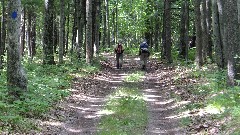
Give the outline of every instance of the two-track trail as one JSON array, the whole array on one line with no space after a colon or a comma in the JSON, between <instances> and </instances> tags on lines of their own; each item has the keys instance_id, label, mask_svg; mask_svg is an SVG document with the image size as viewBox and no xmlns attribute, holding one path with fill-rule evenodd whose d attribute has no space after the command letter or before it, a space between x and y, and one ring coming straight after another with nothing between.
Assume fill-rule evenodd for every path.
<instances>
[{"instance_id":1,"label":"two-track trail","mask_svg":"<svg viewBox=\"0 0 240 135\"><path fill-rule=\"evenodd\" d=\"M88 135L95 134L100 129L96 128L102 115L101 111L104 107L104 103L106 102L107 96L116 90L115 89L124 85L123 80L127 75L140 69L138 58L134 56L125 56L124 61L123 68L119 70L115 68L115 57L111 54L104 54L106 60L102 62L102 70L95 74L85 77L76 77L73 81L71 89L71 95L57 105L55 109L50 112L50 115L46 121L42 121L41 124L42 131L38 134L74 135ZM148 110L148 123L145 130L145 135L174 135L178 134L180 135L185 134L183 129L179 126L179 119L174 117L177 113L178 107L175 100L171 97L171 93L174 92L175 87L172 86L171 81L175 73L173 68L165 66L155 60L150 60L149 64L145 73L143 83L139 83L139 87L146 101Z\"/></svg>"}]
</instances>

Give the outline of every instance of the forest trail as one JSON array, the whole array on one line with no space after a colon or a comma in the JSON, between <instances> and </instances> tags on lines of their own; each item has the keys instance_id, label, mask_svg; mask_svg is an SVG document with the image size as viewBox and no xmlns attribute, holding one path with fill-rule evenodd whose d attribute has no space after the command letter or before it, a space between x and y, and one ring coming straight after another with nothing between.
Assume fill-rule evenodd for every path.
<instances>
[{"instance_id":1,"label":"forest trail","mask_svg":"<svg viewBox=\"0 0 240 135\"><path fill-rule=\"evenodd\" d=\"M51 111L51 115L48 120L41 123L42 132L38 134L77 135L89 135L94 134L98 131L97 126L101 117L106 114L100 113L104 106L107 96L123 85L124 85L123 80L129 74L138 70L141 71L140 67L138 57L128 56L124 58L123 68L119 70L115 68L115 57L111 54L105 54L106 60L102 62L103 70L98 73L85 78L76 77L73 82L71 89L72 93L66 100L57 105L57 109ZM172 81L172 77L175 73L173 68L165 66L155 60L150 60L144 79L143 83L138 83L146 101L148 110L148 124L145 130L145 135L181 135L186 134L179 124L179 119L176 118L178 107L175 100L170 97L171 93L175 91L175 87L171 85Z\"/></svg>"}]
</instances>

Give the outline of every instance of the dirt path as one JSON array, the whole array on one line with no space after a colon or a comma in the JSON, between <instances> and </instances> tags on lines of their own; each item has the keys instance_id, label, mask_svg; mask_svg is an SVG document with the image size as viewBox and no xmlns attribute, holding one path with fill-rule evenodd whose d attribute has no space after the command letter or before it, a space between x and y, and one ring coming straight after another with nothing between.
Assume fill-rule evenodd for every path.
<instances>
[{"instance_id":1,"label":"dirt path","mask_svg":"<svg viewBox=\"0 0 240 135\"><path fill-rule=\"evenodd\" d=\"M123 82L124 78L128 74L137 70L140 70L139 67L137 58L133 57L124 58L125 63L123 69L117 70L114 66L114 57L111 55L106 55L107 59L106 61L102 63L103 69L100 73L93 75L87 78L75 78L71 89L72 93L66 100L59 104L56 110L52 110L51 115L47 121L41 122L42 132L38 134L42 134L77 135L88 135L95 134L99 129L96 127L100 119L104 114L100 113L106 100L106 96L113 92L117 88L124 84ZM171 99L170 94L172 90L171 81L171 72L172 68L166 68L161 64L153 60L147 70L145 74L144 84L139 84L140 89L141 88L147 103L149 114L149 122L145 130L145 135L154 135L165 134L169 135L184 134L183 130L179 127L179 120L172 117L176 114L177 107L176 107L174 99Z\"/></svg>"}]
</instances>

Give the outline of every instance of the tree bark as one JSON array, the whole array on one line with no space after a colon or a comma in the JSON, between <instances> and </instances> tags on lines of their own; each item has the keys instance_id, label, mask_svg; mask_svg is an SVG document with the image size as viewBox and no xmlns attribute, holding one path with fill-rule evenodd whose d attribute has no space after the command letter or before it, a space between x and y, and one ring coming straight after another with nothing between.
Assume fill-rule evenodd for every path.
<instances>
[{"instance_id":1,"label":"tree bark","mask_svg":"<svg viewBox=\"0 0 240 135\"><path fill-rule=\"evenodd\" d=\"M100 35L99 37L100 31L99 32L100 26L100 10L101 12L100 7L101 3L100 0L98 0L95 2L96 6L96 16L95 14L96 17L95 30L96 28L95 35L94 50L94 55L95 57L99 54L99 50L100 42L99 44Z\"/></svg>"},{"instance_id":2,"label":"tree bark","mask_svg":"<svg viewBox=\"0 0 240 135\"><path fill-rule=\"evenodd\" d=\"M3 68L4 59L3 57L5 54L5 49L6 35L6 13L5 0L2 0L2 21L1 19L2 23L2 27L1 32L2 32L1 37L1 43L0 58L0 68Z\"/></svg>"},{"instance_id":3,"label":"tree bark","mask_svg":"<svg viewBox=\"0 0 240 135\"><path fill-rule=\"evenodd\" d=\"M27 91L27 80L25 72L22 65L21 64L20 45L20 41L19 36L20 38L21 17L20 19L21 13L21 0L9 0L8 11L9 16L8 21L8 29L9 39L8 37L9 44L7 48L7 85L9 94L15 97L15 98L19 98L22 93L23 92Z\"/></svg>"},{"instance_id":4,"label":"tree bark","mask_svg":"<svg viewBox=\"0 0 240 135\"><path fill-rule=\"evenodd\" d=\"M64 31L65 27L64 24L65 18L64 20L65 14L65 0L60 0L60 24L59 31L60 29L59 34L59 64L62 64L63 63L64 47Z\"/></svg>"},{"instance_id":5,"label":"tree bark","mask_svg":"<svg viewBox=\"0 0 240 135\"><path fill-rule=\"evenodd\" d=\"M217 0L212 0L212 19L213 35L213 42L215 53L216 55L215 60L219 68L223 68L225 67L224 64L225 66L224 60L224 56L223 41L221 31L222 33L220 26L221 28L220 21L220 14L218 9Z\"/></svg>"},{"instance_id":6,"label":"tree bark","mask_svg":"<svg viewBox=\"0 0 240 135\"><path fill-rule=\"evenodd\" d=\"M201 7L200 5L201 16L201 20L202 36L202 53L204 54L202 54L204 62L206 62L207 58L208 46L208 38L207 34L208 36L207 27L207 23L206 21L207 17L206 4L206 0L202 0Z\"/></svg>"},{"instance_id":7,"label":"tree bark","mask_svg":"<svg viewBox=\"0 0 240 135\"><path fill-rule=\"evenodd\" d=\"M168 63L172 63L173 59L172 61L171 48L172 44L171 37L171 0L165 0L166 4L166 26L165 24L166 28L166 56Z\"/></svg>"},{"instance_id":8,"label":"tree bark","mask_svg":"<svg viewBox=\"0 0 240 135\"><path fill-rule=\"evenodd\" d=\"M226 44L228 45L227 54L228 54L227 59L228 63L227 66L228 70L227 77L227 84L230 86L234 86L235 84L235 80L237 76L237 70L236 65L237 61L236 57L239 52L237 52L237 51L239 47L239 37L238 39L239 33L238 17L237 0L229 0L224 2L224 11L225 25L224 37L225 35Z\"/></svg>"},{"instance_id":9,"label":"tree bark","mask_svg":"<svg viewBox=\"0 0 240 135\"><path fill-rule=\"evenodd\" d=\"M44 25L43 42L43 54L44 52L43 64L51 64L49 65L55 64L54 59L54 52L53 45L54 47L53 36L53 12L54 0L45 0L45 12Z\"/></svg>"},{"instance_id":10,"label":"tree bark","mask_svg":"<svg viewBox=\"0 0 240 135\"><path fill-rule=\"evenodd\" d=\"M92 0L87 0L86 3L86 18L87 22L86 29L86 62L87 64L91 64L92 60L92 45L93 47L92 42L93 44L92 39Z\"/></svg>"},{"instance_id":11,"label":"tree bark","mask_svg":"<svg viewBox=\"0 0 240 135\"><path fill-rule=\"evenodd\" d=\"M25 33L26 21L26 9L24 5L23 10L23 18L22 27L21 34L22 32L21 37L21 43L20 50L22 57L24 56L25 42L25 35L26 31Z\"/></svg>"},{"instance_id":12,"label":"tree bark","mask_svg":"<svg viewBox=\"0 0 240 135\"><path fill-rule=\"evenodd\" d=\"M194 4L195 8L195 19L196 35L196 56L195 60L197 68L198 68L202 67L203 63L202 48L202 34L201 19L201 15L200 8L201 0L195 0Z\"/></svg>"}]
</instances>

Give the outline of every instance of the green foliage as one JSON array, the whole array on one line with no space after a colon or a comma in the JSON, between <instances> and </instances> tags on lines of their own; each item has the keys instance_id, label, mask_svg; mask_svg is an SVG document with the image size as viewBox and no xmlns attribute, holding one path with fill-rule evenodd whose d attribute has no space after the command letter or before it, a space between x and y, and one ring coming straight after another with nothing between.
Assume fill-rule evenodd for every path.
<instances>
[{"instance_id":1,"label":"green foliage","mask_svg":"<svg viewBox=\"0 0 240 135\"><path fill-rule=\"evenodd\" d=\"M197 97L202 97L206 98L206 99L200 102L195 103L187 105L186 108L192 110L202 108L206 108L206 111L210 113L213 112L215 116L216 114L220 117L219 118L223 119L230 118L228 119L230 120L225 123L225 128L223 132L228 131L230 131L226 134L238 134L240 131L239 132L240 110L240 104L239 106L240 98L240 88L239 86L231 87L227 87L226 82L226 76L227 74L225 70L220 70L214 67L208 66L210 67L204 67L200 70L196 70L191 73L190 72L190 77L193 78L197 78L202 82L198 85L194 86L191 90L192 94ZM216 110L215 112L213 111Z\"/></svg>"},{"instance_id":2,"label":"green foliage","mask_svg":"<svg viewBox=\"0 0 240 135\"><path fill-rule=\"evenodd\" d=\"M140 82L144 74L144 72L140 71L135 72L137 73L133 73L127 76L124 81L127 82Z\"/></svg>"},{"instance_id":3,"label":"green foliage","mask_svg":"<svg viewBox=\"0 0 240 135\"><path fill-rule=\"evenodd\" d=\"M94 60L95 61L93 65L87 65L83 63L79 63L73 64L69 63L64 65L43 65L36 63L29 63L25 62L24 67L26 68L28 79L28 91L22 94L19 100L17 100L10 102L13 99L7 94L6 75L5 69L1 75L0 82L1 83L0 88L0 132L8 130L8 132L12 132L13 129L16 132L22 132L26 133L30 129L36 128L34 125L34 119L40 119L45 117L50 108L54 107L54 104L69 95L69 89L71 84L71 80L75 77L90 74L99 70L100 65L98 61Z\"/></svg>"},{"instance_id":4,"label":"green foliage","mask_svg":"<svg viewBox=\"0 0 240 135\"><path fill-rule=\"evenodd\" d=\"M138 55L139 53L139 48L137 47L131 47L133 48L129 47L126 47L124 50L125 55L126 54L133 55Z\"/></svg>"},{"instance_id":5,"label":"green foliage","mask_svg":"<svg viewBox=\"0 0 240 135\"><path fill-rule=\"evenodd\" d=\"M103 116L101 120L100 121L100 125L99 125L102 130L97 134L102 135L107 135L112 134L116 135L129 134L127 135L134 134L143 134L144 132L144 127L146 126L147 120L147 113L146 104L142 97L143 96L139 94L138 89L128 88L129 87L118 88L117 92L109 96L109 100L107 102L106 108L105 112L110 112L110 114L108 115Z\"/></svg>"}]
</instances>

